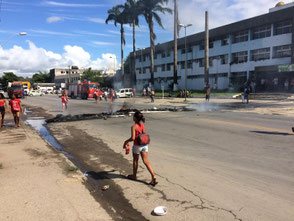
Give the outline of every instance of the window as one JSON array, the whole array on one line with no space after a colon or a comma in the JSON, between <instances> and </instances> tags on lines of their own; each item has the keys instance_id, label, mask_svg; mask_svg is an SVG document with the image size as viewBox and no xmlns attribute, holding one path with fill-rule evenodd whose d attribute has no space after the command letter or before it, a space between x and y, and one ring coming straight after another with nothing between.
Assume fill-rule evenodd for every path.
<instances>
[{"instance_id":1,"label":"window","mask_svg":"<svg viewBox=\"0 0 294 221\"><path fill-rule=\"evenodd\" d=\"M165 71L165 64L162 64L161 67L161 71Z\"/></svg>"},{"instance_id":2,"label":"window","mask_svg":"<svg viewBox=\"0 0 294 221\"><path fill-rule=\"evenodd\" d=\"M146 61L146 55L143 56L143 61Z\"/></svg>"},{"instance_id":3,"label":"window","mask_svg":"<svg viewBox=\"0 0 294 221\"><path fill-rule=\"evenodd\" d=\"M209 48L213 48L213 41L211 39L209 42Z\"/></svg>"},{"instance_id":4,"label":"window","mask_svg":"<svg viewBox=\"0 0 294 221\"><path fill-rule=\"evenodd\" d=\"M185 62L181 62L181 69L185 69Z\"/></svg>"},{"instance_id":5,"label":"window","mask_svg":"<svg viewBox=\"0 0 294 221\"><path fill-rule=\"evenodd\" d=\"M157 67L159 66L154 66L154 72L157 72Z\"/></svg>"},{"instance_id":6,"label":"window","mask_svg":"<svg viewBox=\"0 0 294 221\"><path fill-rule=\"evenodd\" d=\"M140 75L141 73L141 68L137 68L137 71Z\"/></svg>"},{"instance_id":7,"label":"window","mask_svg":"<svg viewBox=\"0 0 294 221\"><path fill-rule=\"evenodd\" d=\"M279 35L289 33L293 32L292 31L292 25L291 21L285 21L275 24L274 29L274 35Z\"/></svg>"},{"instance_id":8,"label":"window","mask_svg":"<svg viewBox=\"0 0 294 221\"><path fill-rule=\"evenodd\" d=\"M248 61L248 51L244 51L235 53L231 54L233 55L233 60L232 64L234 63L238 64L239 63L243 63Z\"/></svg>"},{"instance_id":9,"label":"window","mask_svg":"<svg viewBox=\"0 0 294 221\"><path fill-rule=\"evenodd\" d=\"M154 59L157 59L158 54L156 52L154 55Z\"/></svg>"},{"instance_id":10,"label":"window","mask_svg":"<svg viewBox=\"0 0 294 221\"><path fill-rule=\"evenodd\" d=\"M181 48L181 53L184 54L185 54L185 48L183 48L182 50Z\"/></svg>"},{"instance_id":11,"label":"window","mask_svg":"<svg viewBox=\"0 0 294 221\"><path fill-rule=\"evenodd\" d=\"M221 45L224 46L229 44L229 38L230 37L226 36L221 40Z\"/></svg>"},{"instance_id":12,"label":"window","mask_svg":"<svg viewBox=\"0 0 294 221\"><path fill-rule=\"evenodd\" d=\"M204 58L199 59L197 60L199 63L199 67L204 67Z\"/></svg>"},{"instance_id":13,"label":"window","mask_svg":"<svg viewBox=\"0 0 294 221\"><path fill-rule=\"evenodd\" d=\"M265 26L261 26L253 29L252 32L252 40L257 39L268 37L272 36L271 35L271 25L267 25Z\"/></svg>"},{"instance_id":14,"label":"window","mask_svg":"<svg viewBox=\"0 0 294 221\"><path fill-rule=\"evenodd\" d=\"M228 54L224 54L226 55L220 55L221 63L222 64L228 64Z\"/></svg>"},{"instance_id":15,"label":"window","mask_svg":"<svg viewBox=\"0 0 294 221\"><path fill-rule=\"evenodd\" d=\"M164 58L166 57L165 52L164 51L161 55L163 59Z\"/></svg>"},{"instance_id":16,"label":"window","mask_svg":"<svg viewBox=\"0 0 294 221\"><path fill-rule=\"evenodd\" d=\"M282 46L278 46L273 48L273 58L280 58L287 57L291 57L292 49L291 45L284 45Z\"/></svg>"},{"instance_id":17,"label":"window","mask_svg":"<svg viewBox=\"0 0 294 221\"><path fill-rule=\"evenodd\" d=\"M193 50L193 46L189 46L188 49L188 53L191 53Z\"/></svg>"},{"instance_id":18,"label":"window","mask_svg":"<svg viewBox=\"0 0 294 221\"><path fill-rule=\"evenodd\" d=\"M192 61L190 59L187 63L187 68L190 69L192 68Z\"/></svg>"},{"instance_id":19,"label":"window","mask_svg":"<svg viewBox=\"0 0 294 221\"><path fill-rule=\"evenodd\" d=\"M171 69L171 64L167 64L167 71L170 71Z\"/></svg>"},{"instance_id":20,"label":"window","mask_svg":"<svg viewBox=\"0 0 294 221\"><path fill-rule=\"evenodd\" d=\"M148 68L144 67L143 70L143 74L147 73L146 72L146 69Z\"/></svg>"},{"instance_id":21,"label":"window","mask_svg":"<svg viewBox=\"0 0 294 221\"><path fill-rule=\"evenodd\" d=\"M199 46L201 47L198 49L203 50L204 50L205 46L205 42L203 41L202 41Z\"/></svg>"},{"instance_id":22,"label":"window","mask_svg":"<svg viewBox=\"0 0 294 221\"><path fill-rule=\"evenodd\" d=\"M168 49L167 54L167 55L165 56L170 57L171 53L170 49L169 51Z\"/></svg>"},{"instance_id":23,"label":"window","mask_svg":"<svg viewBox=\"0 0 294 221\"><path fill-rule=\"evenodd\" d=\"M213 60L216 58L212 57L209 57L209 66L213 66Z\"/></svg>"},{"instance_id":24,"label":"window","mask_svg":"<svg viewBox=\"0 0 294 221\"><path fill-rule=\"evenodd\" d=\"M242 30L244 31L237 32L234 34L233 39L233 43L237 43L241 42L248 41L248 30Z\"/></svg>"},{"instance_id":25,"label":"window","mask_svg":"<svg viewBox=\"0 0 294 221\"><path fill-rule=\"evenodd\" d=\"M253 61L257 61L270 59L270 48L261 48L263 49L252 50L251 53L251 60Z\"/></svg>"}]
</instances>

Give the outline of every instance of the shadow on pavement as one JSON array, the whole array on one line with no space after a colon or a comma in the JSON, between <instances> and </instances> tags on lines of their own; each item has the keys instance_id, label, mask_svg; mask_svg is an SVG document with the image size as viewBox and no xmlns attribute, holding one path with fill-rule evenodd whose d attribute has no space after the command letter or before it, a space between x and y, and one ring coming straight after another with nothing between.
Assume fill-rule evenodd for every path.
<instances>
[{"instance_id":1,"label":"shadow on pavement","mask_svg":"<svg viewBox=\"0 0 294 221\"><path fill-rule=\"evenodd\" d=\"M290 135L290 136L294 135L294 134L286 133L279 132L265 131L249 131L251 132L260 134L275 135L281 135L286 136Z\"/></svg>"},{"instance_id":2,"label":"shadow on pavement","mask_svg":"<svg viewBox=\"0 0 294 221\"><path fill-rule=\"evenodd\" d=\"M110 171L100 171L102 172L89 171L85 172L85 174L96 180L111 179L116 179L118 178L123 179L127 179L136 182L142 183L148 185L149 185L146 181L138 180L133 180L128 178L127 176L119 174L114 173L112 173L116 171L114 170Z\"/></svg>"}]
</instances>

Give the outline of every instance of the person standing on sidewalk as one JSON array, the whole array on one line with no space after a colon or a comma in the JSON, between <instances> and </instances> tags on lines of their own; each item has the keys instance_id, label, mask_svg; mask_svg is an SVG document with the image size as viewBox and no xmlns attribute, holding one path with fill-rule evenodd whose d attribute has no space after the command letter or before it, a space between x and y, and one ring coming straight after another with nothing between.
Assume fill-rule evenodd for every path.
<instances>
[{"instance_id":1,"label":"person standing on sidewalk","mask_svg":"<svg viewBox=\"0 0 294 221\"><path fill-rule=\"evenodd\" d=\"M0 128L4 127L4 122L5 114L8 109L7 102L3 94L1 92L0 95L0 109L1 117Z\"/></svg>"},{"instance_id":2,"label":"person standing on sidewalk","mask_svg":"<svg viewBox=\"0 0 294 221\"><path fill-rule=\"evenodd\" d=\"M210 90L210 85L208 84L206 88L206 97L205 95L206 102L209 102L210 98L211 88Z\"/></svg>"},{"instance_id":3,"label":"person standing on sidewalk","mask_svg":"<svg viewBox=\"0 0 294 221\"><path fill-rule=\"evenodd\" d=\"M10 111L11 111L14 117L15 127L20 127L20 110L23 114L23 109L21 105L21 101L20 99L16 99L16 98L15 94L12 94L12 98L9 102L10 107Z\"/></svg>"},{"instance_id":4,"label":"person standing on sidewalk","mask_svg":"<svg viewBox=\"0 0 294 221\"><path fill-rule=\"evenodd\" d=\"M133 154L133 174L128 176L129 179L135 180L137 179L136 174L137 176L138 164L140 154L143 161L143 162L147 168L150 173L152 178L150 183L148 184L154 186L159 182L156 181L156 177L152 167L148 160L148 145L139 145L138 141L139 135L146 132L145 128L143 123L145 123L145 119L143 115L140 111L136 111L133 117L133 121L136 123L131 127L131 137L124 142L124 147L127 146L129 142L134 142L132 150Z\"/></svg>"}]
</instances>

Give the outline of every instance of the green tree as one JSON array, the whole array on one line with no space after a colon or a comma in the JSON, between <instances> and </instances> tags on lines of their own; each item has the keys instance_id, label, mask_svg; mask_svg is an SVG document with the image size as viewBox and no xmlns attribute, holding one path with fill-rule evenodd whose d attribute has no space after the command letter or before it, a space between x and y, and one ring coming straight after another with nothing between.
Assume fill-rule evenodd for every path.
<instances>
[{"instance_id":1,"label":"green tree","mask_svg":"<svg viewBox=\"0 0 294 221\"><path fill-rule=\"evenodd\" d=\"M101 71L94 71L90 68L89 68L83 72L81 79L82 81L86 80L88 81L100 83L102 86L104 83L104 75L103 77Z\"/></svg>"},{"instance_id":2,"label":"green tree","mask_svg":"<svg viewBox=\"0 0 294 221\"><path fill-rule=\"evenodd\" d=\"M158 25L164 29L160 16L159 17L158 12L165 14L166 12L168 13L172 13L172 9L165 7L162 5L168 3L168 0L140 0L138 3L143 15L144 16L149 28L150 36L150 66L151 80L151 84L154 85L154 57L155 45L154 43L156 36L154 32L154 23L153 18L158 24Z\"/></svg>"},{"instance_id":3,"label":"green tree","mask_svg":"<svg viewBox=\"0 0 294 221\"><path fill-rule=\"evenodd\" d=\"M34 74L31 80L31 83L51 83L51 78L49 73L39 71L39 72Z\"/></svg>"},{"instance_id":4,"label":"green tree","mask_svg":"<svg viewBox=\"0 0 294 221\"><path fill-rule=\"evenodd\" d=\"M118 5L108 10L108 16L105 22L106 22L107 25L109 21L113 21L115 26L117 26L117 24L120 24L121 40L121 70L123 75L124 75L124 71L123 56L123 47L125 44L125 40L124 29L123 25L127 23L127 14L122 12L124 11L123 10L124 6L120 5Z\"/></svg>"},{"instance_id":5,"label":"green tree","mask_svg":"<svg viewBox=\"0 0 294 221\"><path fill-rule=\"evenodd\" d=\"M131 84L133 87L135 83L136 85L136 46L135 39L136 41L135 34L135 27L139 25L139 15L143 14L142 13L142 9L141 11L138 3L140 2L136 0L127 0L125 4L120 6L124 11L122 12L127 15L126 16L127 23L133 28L133 46L132 70L128 70L130 71L125 73L131 73Z\"/></svg>"},{"instance_id":6,"label":"green tree","mask_svg":"<svg viewBox=\"0 0 294 221\"><path fill-rule=\"evenodd\" d=\"M4 74L1 79L1 82L3 90L6 91L8 86L8 82L19 81L20 78L17 76L12 72L4 72Z\"/></svg>"}]
</instances>

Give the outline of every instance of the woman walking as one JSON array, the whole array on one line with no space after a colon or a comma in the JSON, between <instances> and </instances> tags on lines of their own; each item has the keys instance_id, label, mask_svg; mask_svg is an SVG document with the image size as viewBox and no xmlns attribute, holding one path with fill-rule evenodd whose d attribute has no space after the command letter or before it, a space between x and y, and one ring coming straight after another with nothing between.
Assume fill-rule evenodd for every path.
<instances>
[{"instance_id":1,"label":"woman walking","mask_svg":"<svg viewBox=\"0 0 294 221\"><path fill-rule=\"evenodd\" d=\"M66 91L63 91L62 96L62 108L64 113L65 109L67 110L68 98L67 94L66 96Z\"/></svg>"},{"instance_id":2,"label":"woman walking","mask_svg":"<svg viewBox=\"0 0 294 221\"><path fill-rule=\"evenodd\" d=\"M23 114L23 109L21 105L21 101L20 99L16 99L16 98L15 94L12 94L12 99L9 101L10 109L14 117L15 127L20 127L20 110Z\"/></svg>"},{"instance_id":3,"label":"woman walking","mask_svg":"<svg viewBox=\"0 0 294 221\"><path fill-rule=\"evenodd\" d=\"M158 183L156 180L155 174L151 165L148 160L148 145L139 145L138 141L139 135L146 132L144 127L145 119L143 115L140 111L136 111L133 117L133 121L136 123L131 127L131 137L124 142L124 147L128 145L129 142L134 142L132 150L133 154L133 174L128 176L129 179L136 180L137 176L136 178L138 167L138 163L140 154L143 161L143 162L147 168L151 175L151 180L150 185L154 186Z\"/></svg>"},{"instance_id":4,"label":"woman walking","mask_svg":"<svg viewBox=\"0 0 294 221\"><path fill-rule=\"evenodd\" d=\"M1 117L0 128L4 127L4 120L5 114L8 109L7 102L3 94L1 92L0 95L0 109Z\"/></svg>"}]
</instances>

